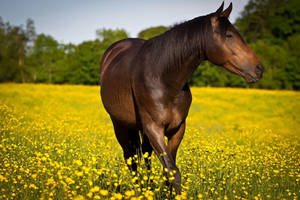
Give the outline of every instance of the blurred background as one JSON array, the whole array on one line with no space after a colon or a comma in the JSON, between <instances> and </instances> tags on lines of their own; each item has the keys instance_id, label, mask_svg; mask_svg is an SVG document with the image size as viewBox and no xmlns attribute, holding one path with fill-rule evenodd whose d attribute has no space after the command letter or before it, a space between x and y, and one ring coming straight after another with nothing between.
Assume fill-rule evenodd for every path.
<instances>
[{"instance_id":1,"label":"blurred background","mask_svg":"<svg viewBox=\"0 0 300 200\"><path fill-rule=\"evenodd\" d=\"M95 85L99 84L99 64L104 51L114 42L127 37L136 37L147 39L163 33L175 24L201 15L205 15L213 12L221 5L222 1L218 0L211 1L197 0L182 1L176 0L170 1L141 1L137 0L121 1L89 1L69 0L61 1L57 0L47 1L30 0L26 1L16 0L0 0L0 82L35 83L64 84L78 84ZM230 87L249 87L271 89L279 89L300 90L300 0L234 0L225 2L225 8L233 1L233 10L229 20L234 24L265 65L264 78L254 85L248 85L243 79L207 62L202 63L198 68L190 81L190 85L195 86Z\"/></svg>"}]
</instances>

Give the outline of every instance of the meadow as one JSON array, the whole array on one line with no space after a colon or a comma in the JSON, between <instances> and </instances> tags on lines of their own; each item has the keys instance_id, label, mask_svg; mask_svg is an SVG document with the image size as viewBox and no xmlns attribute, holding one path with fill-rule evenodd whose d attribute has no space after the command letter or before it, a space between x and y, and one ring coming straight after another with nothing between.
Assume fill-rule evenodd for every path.
<instances>
[{"instance_id":1,"label":"meadow","mask_svg":"<svg viewBox=\"0 0 300 200\"><path fill-rule=\"evenodd\" d=\"M139 162L138 174L132 175L123 160L121 149L115 138L111 122L101 103L98 86L45 85L23 84L0 84L0 199L120 199L285 199L300 199L300 93L291 91L275 91L248 89L210 88L192 88L193 102L187 121L187 129L178 153L177 164L182 174L183 193L177 196L169 191L162 173L163 169L156 156L152 155L152 170L146 171L144 160L131 159L126 163Z\"/></svg>"}]
</instances>

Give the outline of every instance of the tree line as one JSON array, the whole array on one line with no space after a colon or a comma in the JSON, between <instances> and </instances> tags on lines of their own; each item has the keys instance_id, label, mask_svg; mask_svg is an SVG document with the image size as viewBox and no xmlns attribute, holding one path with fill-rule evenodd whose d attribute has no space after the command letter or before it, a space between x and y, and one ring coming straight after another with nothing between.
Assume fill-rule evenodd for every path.
<instances>
[{"instance_id":1,"label":"tree line","mask_svg":"<svg viewBox=\"0 0 300 200\"><path fill-rule=\"evenodd\" d=\"M107 48L113 43L121 39L128 38L129 34L123 29L100 29L96 31L97 38L95 40L85 41L77 45L71 43L67 44L62 44L55 40L52 36L43 34L36 34L33 20L28 19L25 26L15 26L3 21L0 16L0 82L41 83L66 84L83 84L94 85L99 84L99 64L102 56ZM300 90L300 1L296 0L250 0L239 17L234 24L254 51L259 57L265 65L265 72L263 78L257 83L249 86L243 79L233 74L218 66L214 66L208 62L201 63L194 74L189 83L194 86L235 87L250 87L272 89L289 89ZM139 38L148 39L157 35L161 34L171 27L158 26L142 30L138 35Z\"/></svg>"}]
</instances>

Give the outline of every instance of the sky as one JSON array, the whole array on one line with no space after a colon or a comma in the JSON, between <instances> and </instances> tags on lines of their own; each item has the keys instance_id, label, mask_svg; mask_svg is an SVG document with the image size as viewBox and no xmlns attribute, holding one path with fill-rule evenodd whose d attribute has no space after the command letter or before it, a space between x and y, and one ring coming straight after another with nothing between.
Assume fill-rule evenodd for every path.
<instances>
[{"instance_id":1,"label":"sky","mask_svg":"<svg viewBox=\"0 0 300 200\"><path fill-rule=\"evenodd\" d=\"M73 43L78 44L84 41L96 39L96 30L102 28L109 28L113 29L120 28L124 29L129 33L130 37L137 37L137 34L142 30L149 27L162 25L169 26L175 23L182 22L199 16L208 14L217 10L221 4L223 0L84 0L0 0L0 15L3 21L8 22L13 25L17 25L26 24L26 20L29 18L33 19L37 33L43 33L51 36L62 43ZM231 1L233 4L233 9L229 21L234 22L249 0L225 0L225 10Z\"/></svg>"}]
</instances>

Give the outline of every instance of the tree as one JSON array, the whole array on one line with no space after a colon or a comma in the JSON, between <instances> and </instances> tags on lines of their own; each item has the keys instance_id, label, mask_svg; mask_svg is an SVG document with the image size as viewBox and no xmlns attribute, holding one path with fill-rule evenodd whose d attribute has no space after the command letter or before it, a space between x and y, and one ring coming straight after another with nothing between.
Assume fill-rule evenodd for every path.
<instances>
[{"instance_id":1,"label":"tree","mask_svg":"<svg viewBox=\"0 0 300 200\"><path fill-rule=\"evenodd\" d=\"M296 0L250 0L241 15L237 20L235 24L239 30L248 42L254 42L260 39L269 38L273 37L282 39L286 40L290 36L294 34L299 33L300 29L300 1Z\"/></svg>"},{"instance_id":2,"label":"tree","mask_svg":"<svg viewBox=\"0 0 300 200\"><path fill-rule=\"evenodd\" d=\"M34 43L30 57L31 61L31 70L32 74L33 82L45 82L52 83L53 81L53 76L56 71L57 71L58 67L57 63L58 63L59 58L60 60L63 56L63 50L59 47L59 43L54 39L50 36L45 35L43 34L39 34L34 42Z\"/></svg>"},{"instance_id":3,"label":"tree","mask_svg":"<svg viewBox=\"0 0 300 200\"><path fill-rule=\"evenodd\" d=\"M102 48L100 49L104 50L103 52L112 44L117 41L128 38L129 36L127 32L123 29L116 29L116 30L101 28L103 29L100 29L96 30L96 34L98 38L101 43Z\"/></svg>"},{"instance_id":4,"label":"tree","mask_svg":"<svg viewBox=\"0 0 300 200\"><path fill-rule=\"evenodd\" d=\"M25 82L25 75L23 67L25 54L25 40L26 42L25 34L24 30L20 27L14 27L12 26L8 23L2 24L1 48L1 71L0 73L1 81L19 81L19 80L21 76L21 82Z\"/></svg>"},{"instance_id":5,"label":"tree","mask_svg":"<svg viewBox=\"0 0 300 200\"><path fill-rule=\"evenodd\" d=\"M68 58L69 64L65 79L68 83L75 84L84 84L95 85L99 83L99 71L101 52L101 42L97 39L98 40L91 41L87 41L80 44L74 48L74 51L72 51L67 54Z\"/></svg>"},{"instance_id":6,"label":"tree","mask_svg":"<svg viewBox=\"0 0 300 200\"><path fill-rule=\"evenodd\" d=\"M0 81L13 81L22 82L22 83L26 82L26 76L28 76L28 73L25 68L26 54L29 48L30 44L34 38L35 32L33 21L29 19L27 20L26 29L23 28L23 26L12 26L8 23L4 23L0 18L0 30L1 28L0 34L1 38L0 53Z\"/></svg>"},{"instance_id":7,"label":"tree","mask_svg":"<svg viewBox=\"0 0 300 200\"><path fill-rule=\"evenodd\" d=\"M138 36L139 38L147 40L148 39L154 37L163 33L165 32L170 28L163 26L155 26L157 27L152 27L145 29L140 32L139 32Z\"/></svg>"}]
</instances>

